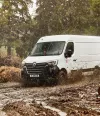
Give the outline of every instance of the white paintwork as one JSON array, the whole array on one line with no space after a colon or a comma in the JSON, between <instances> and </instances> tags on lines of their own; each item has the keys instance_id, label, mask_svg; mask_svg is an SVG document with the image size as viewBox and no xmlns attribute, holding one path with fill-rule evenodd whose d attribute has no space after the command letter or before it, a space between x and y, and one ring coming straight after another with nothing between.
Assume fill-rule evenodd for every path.
<instances>
[{"instance_id":1,"label":"white paintwork","mask_svg":"<svg viewBox=\"0 0 100 116\"><path fill-rule=\"evenodd\" d=\"M38 56L32 57L34 56L29 56L23 61L27 63L31 63L35 62L38 63L54 61L58 61L57 67L58 65L59 69L65 68L66 69L68 73L72 70L82 69L93 68L98 65L99 67L100 65L100 36L89 36L73 35L55 35L53 36L46 36L39 39L37 43L46 42L60 41L64 41L66 42L65 46L61 55L51 56ZM68 42L74 42L74 54L69 58L65 58L64 55L65 50ZM76 61L72 61L75 59L77 59Z\"/></svg>"}]
</instances>

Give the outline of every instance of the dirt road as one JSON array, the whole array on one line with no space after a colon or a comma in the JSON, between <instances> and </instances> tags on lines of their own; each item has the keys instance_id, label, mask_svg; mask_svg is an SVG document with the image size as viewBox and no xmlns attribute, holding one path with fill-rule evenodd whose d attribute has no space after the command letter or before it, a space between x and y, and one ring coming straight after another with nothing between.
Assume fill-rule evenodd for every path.
<instances>
[{"instance_id":1,"label":"dirt road","mask_svg":"<svg viewBox=\"0 0 100 116\"><path fill-rule=\"evenodd\" d=\"M19 83L12 83L0 84L0 107L1 113L0 111L0 116L42 116L100 116L100 99L98 99L98 92L97 94L98 85L100 81L99 77L96 81L90 80L90 79L80 82L72 84L60 86L48 87L37 87L25 88L21 87Z\"/></svg>"}]
</instances>

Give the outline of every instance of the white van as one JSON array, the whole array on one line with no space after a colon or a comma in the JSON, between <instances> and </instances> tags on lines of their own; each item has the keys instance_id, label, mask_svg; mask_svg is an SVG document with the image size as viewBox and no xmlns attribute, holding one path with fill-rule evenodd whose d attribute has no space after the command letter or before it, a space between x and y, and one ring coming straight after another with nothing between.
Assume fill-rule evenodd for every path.
<instances>
[{"instance_id":1,"label":"white van","mask_svg":"<svg viewBox=\"0 0 100 116\"><path fill-rule=\"evenodd\" d=\"M29 56L25 59L24 59L22 63L23 67L22 72L22 78L27 81L30 80L40 80L57 79L61 78L67 79L67 75L72 71L78 70L79 69L86 70L95 68L95 66L96 66L100 67L100 37L94 36L90 36L72 35L55 35L53 36L47 36L40 38L34 47L32 51Z\"/></svg>"}]
</instances>

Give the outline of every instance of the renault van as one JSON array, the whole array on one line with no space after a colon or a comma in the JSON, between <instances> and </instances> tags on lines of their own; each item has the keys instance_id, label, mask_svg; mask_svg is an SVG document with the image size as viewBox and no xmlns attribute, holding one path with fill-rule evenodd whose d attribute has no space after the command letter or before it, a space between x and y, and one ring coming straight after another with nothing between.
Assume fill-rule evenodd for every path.
<instances>
[{"instance_id":1,"label":"renault van","mask_svg":"<svg viewBox=\"0 0 100 116\"><path fill-rule=\"evenodd\" d=\"M95 36L91 36L73 35L55 35L51 36L47 36L43 37L38 40L29 56L25 59L23 60L22 65L22 70L21 75L24 80L29 81L41 80L56 79L62 79L66 80L68 78L68 74L72 71L78 70L80 69L85 70L94 69L96 65L97 66L100 67L100 37Z\"/></svg>"}]
</instances>

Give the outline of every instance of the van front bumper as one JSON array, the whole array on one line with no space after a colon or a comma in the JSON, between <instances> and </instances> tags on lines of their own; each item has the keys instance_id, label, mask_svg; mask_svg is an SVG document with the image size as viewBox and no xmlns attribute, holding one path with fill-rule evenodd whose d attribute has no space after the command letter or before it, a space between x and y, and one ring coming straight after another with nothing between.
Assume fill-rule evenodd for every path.
<instances>
[{"instance_id":1,"label":"van front bumper","mask_svg":"<svg viewBox=\"0 0 100 116\"><path fill-rule=\"evenodd\" d=\"M21 72L21 76L24 80L29 81L38 81L36 80L42 81L46 81L50 80L54 79L52 80L56 79L56 75L58 74L59 70L59 68L55 65L56 66L51 65L47 65L47 63L43 68L42 66L42 71L40 68L40 70L36 67L31 69L31 71L29 69L28 71L29 67L27 65L25 66L24 67ZM33 71L34 69L34 72L32 72ZM36 70L37 69L39 70Z\"/></svg>"}]
</instances>

